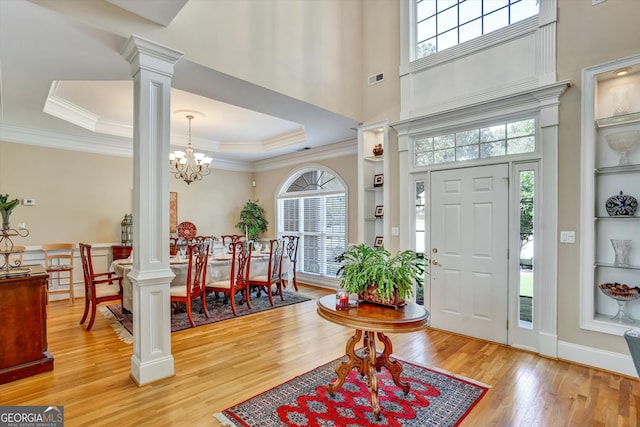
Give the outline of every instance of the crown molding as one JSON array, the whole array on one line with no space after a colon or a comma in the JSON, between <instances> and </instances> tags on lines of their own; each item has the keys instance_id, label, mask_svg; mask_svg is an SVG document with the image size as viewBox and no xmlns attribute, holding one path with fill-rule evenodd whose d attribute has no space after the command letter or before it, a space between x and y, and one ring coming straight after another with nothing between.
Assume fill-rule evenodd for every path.
<instances>
[{"instance_id":1,"label":"crown molding","mask_svg":"<svg viewBox=\"0 0 640 427\"><path fill-rule=\"evenodd\" d=\"M132 157L133 152L131 139L126 139L114 137L107 138L103 137L86 136L82 136L72 133L53 132L46 130L8 125L4 124L0 124L0 140L14 143L39 146L57 149L62 149L108 155L126 157Z\"/></svg>"},{"instance_id":2,"label":"crown molding","mask_svg":"<svg viewBox=\"0 0 640 427\"><path fill-rule=\"evenodd\" d=\"M262 172L284 167L298 166L302 163L307 162L311 159L315 162L328 159L352 155L357 155L357 139L353 139L306 150L295 153L258 161L253 163L253 168L254 172Z\"/></svg>"},{"instance_id":3,"label":"crown molding","mask_svg":"<svg viewBox=\"0 0 640 427\"><path fill-rule=\"evenodd\" d=\"M133 157L133 150L131 138L81 136L71 133L53 132L39 129L29 128L0 124L0 141L59 149L122 157ZM253 172L252 163L215 158L212 163L214 169L248 172Z\"/></svg>"}]
</instances>

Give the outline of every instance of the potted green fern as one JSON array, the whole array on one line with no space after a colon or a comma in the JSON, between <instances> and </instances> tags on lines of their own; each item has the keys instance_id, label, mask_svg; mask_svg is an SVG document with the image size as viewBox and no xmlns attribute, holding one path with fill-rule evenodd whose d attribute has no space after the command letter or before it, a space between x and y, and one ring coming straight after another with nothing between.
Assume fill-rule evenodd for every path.
<instances>
[{"instance_id":1,"label":"potted green fern","mask_svg":"<svg viewBox=\"0 0 640 427\"><path fill-rule=\"evenodd\" d=\"M350 293L358 294L360 300L398 307L405 305L405 299L412 296L414 283L422 287L425 268L425 259L423 255L410 250L400 251L392 256L389 251L381 247L370 247L364 244L359 244L351 247L335 259L343 264L337 272L341 279L340 286Z\"/></svg>"},{"instance_id":2,"label":"potted green fern","mask_svg":"<svg viewBox=\"0 0 640 427\"><path fill-rule=\"evenodd\" d=\"M248 239L251 240L256 241L260 235L268 230L268 222L265 218L265 211L263 207L259 205L258 200L254 201L248 200L241 211L239 221L236 226L242 233L246 233Z\"/></svg>"}]
</instances>

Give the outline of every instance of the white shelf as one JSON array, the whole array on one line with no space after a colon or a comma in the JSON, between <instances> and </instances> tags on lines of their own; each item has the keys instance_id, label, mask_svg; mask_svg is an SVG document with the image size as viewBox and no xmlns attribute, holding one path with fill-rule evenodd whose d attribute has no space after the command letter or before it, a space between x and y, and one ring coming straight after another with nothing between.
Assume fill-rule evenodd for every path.
<instances>
[{"instance_id":1,"label":"white shelf","mask_svg":"<svg viewBox=\"0 0 640 427\"><path fill-rule=\"evenodd\" d=\"M358 243L363 243L372 246L377 238L382 237L385 244L390 235L390 223L385 217L373 217L377 206L381 206L386 210L390 204L390 197L387 189L388 183L384 180L390 176L389 162L387 161L389 149L389 136L390 128L387 121L361 125L358 130L358 238ZM383 147L383 153L378 156L373 155L373 148L379 144ZM374 178L377 174L382 176L382 186L374 186Z\"/></svg>"},{"instance_id":2,"label":"white shelf","mask_svg":"<svg viewBox=\"0 0 640 427\"><path fill-rule=\"evenodd\" d=\"M614 116L597 118L596 114L613 114L616 98L612 94L620 88L622 83L632 83L639 88L640 73L626 76L624 82L609 77L614 70L626 66L640 65L640 55L628 58L588 68L583 70L582 129L583 134L581 215L583 228L581 239L581 295L580 326L585 329L616 335L621 335L632 326L639 327L640 323L626 323L612 320L618 310L618 304L598 289L598 284L616 282L636 286L640 285L640 212L632 216L608 216L604 204L610 196L624 189L624 193L639 198L640 167L638 154L630 153L630 160L635 164L617 165L619 156L606 143L606 136L620 130L637 129L640 122L639 104L634 95L629 106L632 113ZM629 239L634 242L629 257L629 266L613 265L614 253L609 239ZM626 313L636 319L640 319L640 302L632 301L626 304Z\"/></svg>"}]
</instances>

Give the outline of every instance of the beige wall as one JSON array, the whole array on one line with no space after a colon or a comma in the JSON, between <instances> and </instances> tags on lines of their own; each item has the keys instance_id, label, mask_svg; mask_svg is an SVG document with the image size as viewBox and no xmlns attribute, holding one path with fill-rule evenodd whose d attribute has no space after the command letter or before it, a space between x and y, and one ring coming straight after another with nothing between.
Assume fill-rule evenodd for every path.
<instances>
[{"instance_id":1,"label":"beige wall","mask_svg":"<svg viewBox=\"0 0 640 427\"><path fill-rule=\"evenodd\" d=\"M14 243L29 246L38 246L46 242L62 241L67 242L120 243L120 223L124 214L132 211L132 158L127 158L53 149L35 146L0 142L0 193L19 199L30 198L37 200L34 206L19 205L13 212L11 222L15 229L19 223L25 223L30 233L26 238L14 238ZM235 226L242 206L252 196L251 173L215 170L202 181L190 185L172 178L170 182L170 191L178 191L178 221L191 221L198 227L199 233L217 235L236 231Z\"/></svg>"},{"instance_id":2,"label":"beige wall","mask_svg":"<svg viewBox=\"0 0 640 427\"><path fill-rule=\"evenodd\" d=\"M569 79L575 84L561 97L559 135L559 200L558 225L560 230L577 230L577 245L560 244L558 249L558 332L560 340L582 345L624 353L628 352L622 337L582 330L579 326L580 290L580 246L580 178L581 114L581 70L585 68L640 52L640 26L637 21L640 14L640 2L625 0L609 0L593 7L590 1L559 0L558 45L558 80Z\"/></svg>"}]
</instances>

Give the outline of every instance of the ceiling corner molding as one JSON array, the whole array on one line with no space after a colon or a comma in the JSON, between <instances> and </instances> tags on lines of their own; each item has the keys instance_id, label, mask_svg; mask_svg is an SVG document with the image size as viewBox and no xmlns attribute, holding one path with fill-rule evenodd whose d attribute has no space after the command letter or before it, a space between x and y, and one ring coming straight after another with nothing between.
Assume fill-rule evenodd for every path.
<instances>
[{"instance_id":1,"label":"ceiling corner molding","mask_svg":"<svg viewBox=\"0 0 640 427\"><path fill-rule=\"evenodd\" d=\"M61 97L56 95L61 83L60 81L54 81L51 85L49 92L44 105L43 112L91 131L95 131L98 120L98 116L93 113L74 104Z\"/></svg>"},{"instance_id":2,"label":"ceiling corner molding","mask_svg":"<svg viewBox=\"0 0 640 427\"><path fill-rule=\"evenodd\" d=\"M29 128L0 124L0 141L39 146L57 149L61 149L124 157L132 157L133 153L131 141L127 139L85 137L72 133L55 133L48 131L33 128Z\"/></svg>"},{"instance_id":3,"label":"ceiling corner molding","mask_svg":"<svg viewBox=\"0 0 640 427\"><path fill-rule=\"evenodd\" d=\"M300 127L291 131L263 140L263 151L270 151L306 141L307 136L304 127Z\"/></svg>"},{"instance_id":4,"label":"ceiling corner molding","mask_svg":"<svg viewBox=\"0 0 640 427\"><path fill-rule=\"evenodd\" d=\"M254 172L261 172L275 169L283 167L287 167L300 166L301 162L313 162L351 155L357 155L357 138L323 146L313 149L301 151L295 153L258 161L253 163L253 168Z\"/></svg>"}]
</instances>

